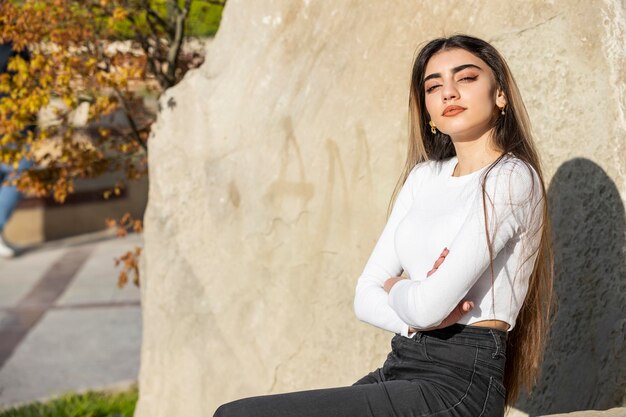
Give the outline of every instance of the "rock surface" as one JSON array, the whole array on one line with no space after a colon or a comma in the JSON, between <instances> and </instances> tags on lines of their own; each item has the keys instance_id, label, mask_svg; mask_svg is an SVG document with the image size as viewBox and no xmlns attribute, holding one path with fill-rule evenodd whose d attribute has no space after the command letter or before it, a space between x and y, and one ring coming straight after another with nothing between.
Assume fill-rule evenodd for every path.
<instances>
[{"instance_id":1,"label":"rock surface","mask_svg":"<svg viewBox=\"0 0 626 417\"><path fill-rule=\"evenodd\" d=\"M617 407L606 410L587 410L568 413L558 414L551 414L543 417L626 417L626 407Z\"/></svg>"},{"instance_id":2,"label":"rock surface","mask_svg":"<svg viewBox=\"0 0 626 417\"><path fill-rule=\"evenodd\" d=\"M405 158L409 77L414 54L421 42L460 31L490 40L508 59L529 110L550 191L560 267L558 292L564 301L543 377L531 400L519 403L519 410L532 415L623 405L625 382L624 202L626 198L626 99L624 53L624 5L620 0L504 2L413 2L290 0L228 1L218 35L207 49L206 62L161 98L161 110L150 141L150 195L146 214L142 296L144 329L137 417L210 415L220 403L246 396L350 384L383 363L391 335L357 321L351 308L355 283L384 224L387 204Z\"/></svg>"}]
</instances>

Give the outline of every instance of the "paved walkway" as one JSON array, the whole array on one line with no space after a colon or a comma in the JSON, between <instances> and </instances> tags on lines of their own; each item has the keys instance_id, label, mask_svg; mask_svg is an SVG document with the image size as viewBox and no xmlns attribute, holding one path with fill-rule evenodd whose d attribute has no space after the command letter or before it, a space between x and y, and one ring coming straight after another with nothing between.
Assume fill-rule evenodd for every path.
<instances>
[{"instance_id":1,"label":"paved walkway","mask_svg":"<svg viewBox=\"0 0 626 417\"><path fill-rule=\"evenodd\" d=\"M108 233L97 233L45 244L13 259L0 259L0 409L19 404L52 397L66 392L129 385L137 380L139 366L141 331L140 292L132 282L120 290L117 286L117 270L113 259L142 244L141 236L131 235L124 238L113 237Z\"/></svg>"}]
</instances>

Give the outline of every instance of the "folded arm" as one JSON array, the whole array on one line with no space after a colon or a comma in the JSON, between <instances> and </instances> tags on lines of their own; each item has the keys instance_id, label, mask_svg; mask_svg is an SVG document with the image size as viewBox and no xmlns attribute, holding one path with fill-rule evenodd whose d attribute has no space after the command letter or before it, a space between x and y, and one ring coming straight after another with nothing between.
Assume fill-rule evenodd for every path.
<instances>
[{"instance_id":1,"label":"folded arm","mask_svg":"<svg viewBox=\"0 0 626 417\"><path fill-rule=\"evenodd\" d=\"M479 190L468 215L459 231L449 246L446 259L432 276L423 281L402 280L395 283L389 292L388 303L403 322L418 329L426 329L440 324L458 304L487 269L490 262L490 254L486 237L482 192ZM531 173L521 161L512 161L503 165L502 169L495 168L487 175L485 208L489 226L488 230L493 249L493 259L501 251L512 237L519 233L524 233L532 224L536 225L540 217L541 186L535 172Z\"/></svg>"}]
</instances>

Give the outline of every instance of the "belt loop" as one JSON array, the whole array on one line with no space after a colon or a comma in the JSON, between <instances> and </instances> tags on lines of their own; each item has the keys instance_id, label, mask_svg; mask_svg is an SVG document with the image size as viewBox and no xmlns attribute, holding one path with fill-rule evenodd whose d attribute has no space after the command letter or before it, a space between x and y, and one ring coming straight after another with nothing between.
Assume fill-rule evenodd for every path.
<instances>
[{"instance_id":1,"label":"belt loop","mask_svg":"<svg viewBox=\"0 0 626 417\"><path fill-rule=\"evenodd\" d=\"M415 335L415 340L416 338L417 343L421 343L423 336L424 336L422 332L418 330Z\"/></svg>"},{"instance_id":2,"label":"belt loop","mask_svg":"<svg viewBox=\"0 0 626 417\"><path fill-rule=\"evenodd\" d=\"M492 358L494 358L494 359L499 355L501 351L501 347L500 340L494 333L492 329L489 330L493 338L496 345L496 351L492 354Z\"/></svg>"}]
</instances>

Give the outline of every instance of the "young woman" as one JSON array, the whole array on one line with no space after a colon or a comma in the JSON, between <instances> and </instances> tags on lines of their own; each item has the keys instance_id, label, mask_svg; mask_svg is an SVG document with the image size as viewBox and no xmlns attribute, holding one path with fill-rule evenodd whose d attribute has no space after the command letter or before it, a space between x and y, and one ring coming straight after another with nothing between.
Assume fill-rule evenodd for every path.
<instances>
[{"instance_id":1,"label":"young woman","mask_svg":"<svg viewBox=\"0 0 626 417\"><path fill-rule=\"evenodd\" d=\"M386 363L351 386L254 397L231 402L220 407L214 416L239 417L426 416L503 417L506 405L513 405L522 385L531 390L538 373L553 304L553 267L545 189L539 159L532 140L527 113L512 75L502 56L489 43L467 35L431 40L420 50L413 67L409 105L411 131L404 171L393 195L397 195L387 222L357 283L354 307L358 319L394 333ZM409 277L398 276L404 271Z\"/></svg>"}]
</instances>

